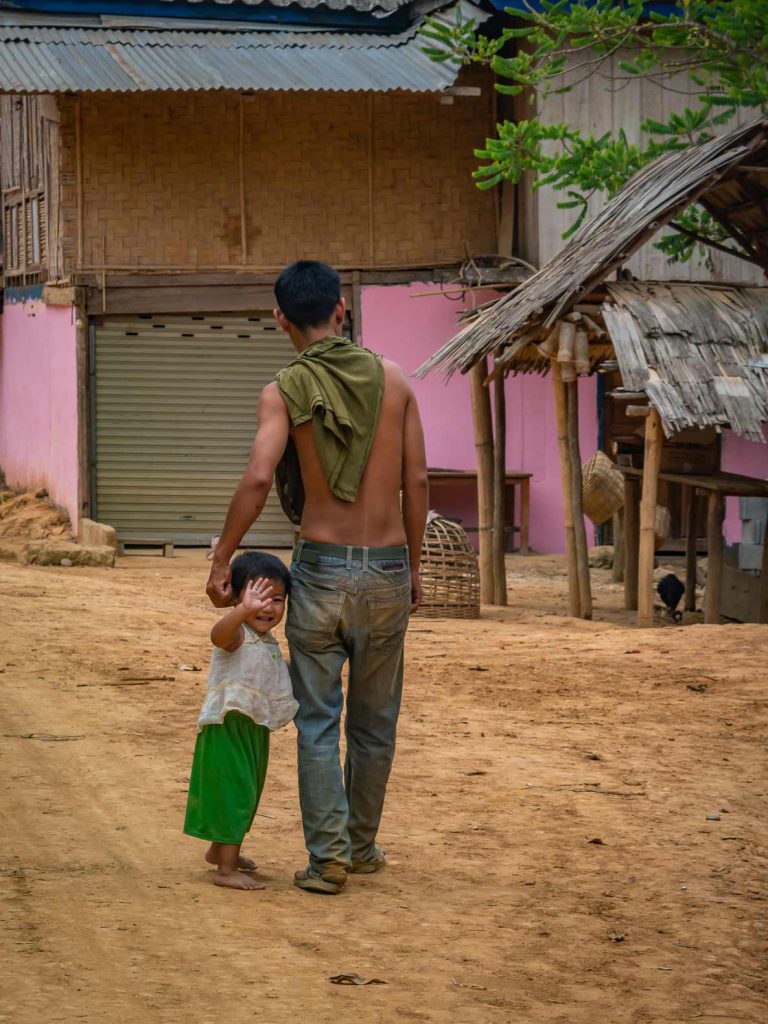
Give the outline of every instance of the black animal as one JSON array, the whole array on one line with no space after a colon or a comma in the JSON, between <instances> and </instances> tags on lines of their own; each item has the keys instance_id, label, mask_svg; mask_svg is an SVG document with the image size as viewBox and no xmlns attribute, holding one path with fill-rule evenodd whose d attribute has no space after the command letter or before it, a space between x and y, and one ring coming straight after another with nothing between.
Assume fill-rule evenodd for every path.
<instances>
[{"instance_id":1,"label":"black animal","mask_svg":"<svg viewBox=\"0 0 768 1024\"><path fill-rule=\"evenodd\" d=\"M682 612L677 610L678 605L685 592L685 587L681 580L672 572L663 577L659 582L657 588L660 597L666 607L671 618L676 622L680 622L683 617Z\"/></svg>"}]
</instances>

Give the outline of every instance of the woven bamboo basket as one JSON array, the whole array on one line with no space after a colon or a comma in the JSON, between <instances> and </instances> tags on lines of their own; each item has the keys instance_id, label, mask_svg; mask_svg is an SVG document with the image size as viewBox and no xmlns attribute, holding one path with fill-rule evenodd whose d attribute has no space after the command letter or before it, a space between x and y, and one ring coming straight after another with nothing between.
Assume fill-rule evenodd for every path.
<instances>
[{"instance_id":1,"label":"woven bamboo basket","mask_svg":"<svg viewBox=\"0 0 768 1024\"><path fill-rule=\"evenodd\" d=\"M420 576L423 589L423 598L418 615L428 618L480 618L480 579L477 557L460 525L441 516L436 516L427 523L423 544Z\"/></svg>"},{"instance_id":2,"label":"woven bamboo basket","mask_svg":"<svg viewBox=\"0 0 768 1024\"><path fill-rule=\"evenodd\" d=\"M583 511L595 525L600 525L610 519L624 505L624 484L623 475L607 455L601 451L597 451L589 461L582 467L583 483Z\"/></svg>"}]
</instances>

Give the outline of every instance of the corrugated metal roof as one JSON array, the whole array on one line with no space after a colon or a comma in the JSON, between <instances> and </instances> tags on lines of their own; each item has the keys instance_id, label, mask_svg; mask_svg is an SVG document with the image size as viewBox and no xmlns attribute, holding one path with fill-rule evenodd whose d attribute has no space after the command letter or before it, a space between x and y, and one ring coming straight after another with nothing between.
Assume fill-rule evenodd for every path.
<instances>
[{"instance_id":1,"label":"corrugated metal roof","mask_svg":"<svg viewBox=\"0 0 768 1024\"><path fill-rule=\"evenodd\" d=\"M321 6L334 10L351 9L361 12L368 12L378 9L383 11L390 12L407 5L411 0L185 0L185 2L194 3L212 2L218 4L230 6L234 3L238 6L242 4L248 6L260 6L268 2L272 6L287 6L292 4L305 9L311 9ZM163 0L170 4L180 2L178 0Z\"/></svg>"},{"instance_id":2,"label":"corrugated metal roof","mask_svg":"<svg viewBox=\"0 0 768 1024\"><path fill-rule=\"evenodd\" d=\"M0 92L105 92L243 90L382 91L438 92L453 84L459 71L457 65L433 62L421 51L425 41L418 35L418 24L399 34L377 34L267 30L229 33L168 30L162 31L91 28L59 28L25 24L0 26ZM462 0L435 17L454 20L458 9L463 19L485 17L472 3Z\"/></svg>"}]
</instances>

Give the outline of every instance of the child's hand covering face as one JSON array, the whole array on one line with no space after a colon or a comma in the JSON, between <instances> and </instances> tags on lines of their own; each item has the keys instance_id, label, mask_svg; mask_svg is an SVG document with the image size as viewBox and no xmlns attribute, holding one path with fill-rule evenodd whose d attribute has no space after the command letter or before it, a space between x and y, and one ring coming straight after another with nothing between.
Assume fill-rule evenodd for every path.
<instances>
[{"instance_id":1,"label":"child's hand covering face","mask_svg":"<svg viewBox=\"0 0 768 1024\"><path fill-rule=\"evenodd\" d=\"M240 605L246 614L245 621L259 633L267 632L279 623L283 617L286 603L285 587L281 581L258 578L247 582L240 596Z\"/></svg>"}]
</instances>

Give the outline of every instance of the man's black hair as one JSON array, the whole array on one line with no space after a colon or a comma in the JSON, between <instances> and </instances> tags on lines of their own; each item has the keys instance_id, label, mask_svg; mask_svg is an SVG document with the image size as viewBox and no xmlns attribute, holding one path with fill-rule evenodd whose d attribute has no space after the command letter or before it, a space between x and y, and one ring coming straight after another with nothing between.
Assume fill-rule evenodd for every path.
<instances>
[{"instance_id":1,"label":"man's black hair","mask_svg":"<svg viewBox=\"0 0 768 1024\"><path fill-rule=\"evenodd\" d=\"M283 583L286 595L290 594L291 584L290 571L281 560L272 555L256 550L250 550L238 555L231 563L231 582L233 594L236 598L241 593L247 582L259 578L278 581Z\"/></svg>"},{"instance_id":2,"label":"man's black hair","mask_svg":"<svg viewBox=\"0 0 768 1024\"><path fill-rule=\"evenodd\" d=\"M341 286L339 276L335 269L324 263L312 260L299 260L286 267L278 277L274 290L278 306L289 322L301 330L322 325L329 321L341 297Z\"/></svg>"}]
</instances>

